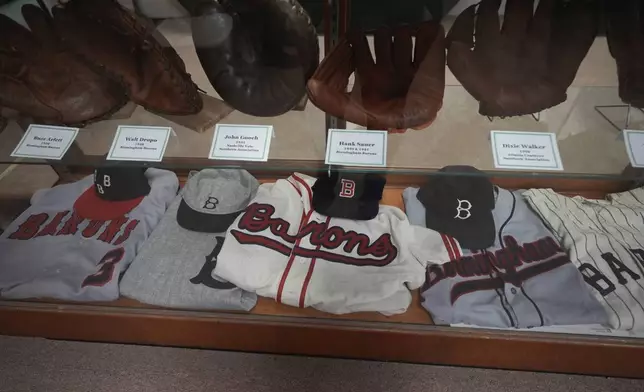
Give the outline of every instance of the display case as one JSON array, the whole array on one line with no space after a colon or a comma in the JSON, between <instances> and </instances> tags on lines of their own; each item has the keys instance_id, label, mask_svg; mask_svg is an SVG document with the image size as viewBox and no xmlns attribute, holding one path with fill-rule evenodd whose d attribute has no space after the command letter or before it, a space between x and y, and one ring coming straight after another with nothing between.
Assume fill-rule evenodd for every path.
<instances>
[{"instance_id":1,"label":"display case","mask_svg":"<svg viewBox=\"0 0 644 392\"><path fill-rule=\"evenodd\" d=\"M630 69L616 47L626 34L614 24L642 23L600 1L541 2L528 17L516 0L498 10L502 38L483 35L494 1L411 1L395 15L386 15L387 3L373 7L374 13L360 15L366 5L345 0L299 3L294 0L227 1L71 0L67 2L18 0L0 6L0 75L0 224L0 334L47 338L188 347L644 378L640 357L644 354L644 263L638 243L644 244L644 199L638 200L644 162L644 112L637 98L641 68ZM421 196L409 198L409 188L445 190L450 183L484 183L493 182L497 213L502 197L514 197L511 214L495 224L492 243L472 252L429 225ZM247 236L265 229L272 242L259 250L256 238L235 250L232 229L212 230L200 240L160 234L167 215L177 216L178 200L209 170L223 170L237 180L219 188L228 198L198 199L202 210L244 200L256 210L239 210L234 225L247 218ZM318 214L306 196L316 178L332 178L335 172L359 182L369 177L386 179L377 217L350 219L359 207L345 209L310 225L298 219ZM144 196L150 206L131 228L132 208L119 219L107 215L110 204L93 205L95 218L82 218L76 201L88 191L99 193L101 172L125 171L115 203ZM329 150L341 148L328 136L337 129L356 130L359 143L380 131L385 141L375 147L380 163L330 163ZM217 136L233 126L265 129L266 155L214 156ZM169 129L160 159L146 158L142 148L128 158L114 158L125 125L139 129ZM36 126L46 135L51 126L78 130L59 159L23 148ZM485 60L502 56L506 61L458 63L456 46L468 26L463 14L473 12L471 54L505 41L507 51L481 55ZM377 57L374 74L354 72L365 60L359 51L361 38L376 55L390 54L396 68L382 75L382 57ZM303 280L293 300L284 294L291 282L260 275L275 264L283 277L297 270ZM172 282L184 279L202 287L187 304L172 297ZM571 72L552 58L561 53L579 57L569 85L550 74ZM462 258L476 259L483 254L495 269L468 273ZM634 28L628 41L634 63L644 45L643 34ZM480 193L458 203L456 220L466 221ZM196 257L203 266L194 277L184 276L182 257ZM209 291L243 290L235 307ZM105 102L95 87L116 101L99 116L86 116ZM135 174L146 169L151 183L139 196ZM125 295L124 280L155 297ZM176 96L193 105L181 113L171 113ZM69 58L81 65L56 72L56 62ZM88 258L88 241L98 242L100 257ZM220 249L198 256L182 254L218 245ZM487 76L483 88L472 82L469 73ZM334 197L354 198L353 183ZM454 173L444 167L469 166L479 170ZM96 271L75 284L77 269ZM392 245L397 253L389 261L380 248ZM636 1L625 1L640 18L644 13ZM176 254L175 269L157 270ZM467 285L474 278L488 281L493 286ZM111 248L117 241L124 251L116 258ZM276 262L265 248L287 257ZM526 101L525 114L515 111L521 99ZM544 66L534 55L550 55ZM93 234L81 234L96 221ZM578 39L558 41L561 34ZM402 91L395 83L407 78ZM65 32L73 20L83 21ZM35 41L22 39L26 31Z\"/></svg>"}]
</instances>

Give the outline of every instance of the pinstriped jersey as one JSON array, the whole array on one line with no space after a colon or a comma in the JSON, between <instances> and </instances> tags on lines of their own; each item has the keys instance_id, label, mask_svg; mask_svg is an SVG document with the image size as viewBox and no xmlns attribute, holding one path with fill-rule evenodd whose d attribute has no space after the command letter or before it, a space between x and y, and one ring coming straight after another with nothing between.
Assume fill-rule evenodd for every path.
<instances>
[{"instance_id":1,"label":"pinstriped jersey","mask_svg":"<svg viewBox=\"0 0 644 392\"><path fill-rule=\"evenodd\" d=\"M630 191L609 195L606 200L590 200L579 196L570 198L556 193L550 189L533 189L523 193L527 200L557 236L584 278L604 307L610 320L610 326L617 329L636 331L644 331L644 188L639 188Z\"/></svg>"}]
</instances>

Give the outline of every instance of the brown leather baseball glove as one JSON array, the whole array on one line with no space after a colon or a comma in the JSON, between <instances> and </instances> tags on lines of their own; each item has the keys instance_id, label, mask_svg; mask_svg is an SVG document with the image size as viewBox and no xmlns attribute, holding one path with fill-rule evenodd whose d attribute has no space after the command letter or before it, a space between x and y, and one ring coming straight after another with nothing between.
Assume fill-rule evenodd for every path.
<instances>
[{"instance_id":1,"label":"brown leather baseball glove","mask_svg":"<svg viewBox=\"0 0 644 392\"><path fill-rule=\"evenodd\" d=\"M307 84L308 94L312 102L325 112L371 129L386 129L392 132L403 132L408 128L422 129L432 123L442 105L444 91L445 67L444 32L440 24L433 22L425 22L415 26L402 26L394 28L380 28L374 33L375 62L369 48L367 38L363 32L353 32L341 39L337 46L330 51ZM355 82L351 92L345 92L352 72L355 76ZM414 48L412 37L417 38Z\"/></svg>"},{"instance_id":2,"label":"brown leather baseball glove","mask_svg":"<svg viewBox=\"0 0 644 392\"><path fill-rule=\"evenodd\" d=\"M606 17L607 37L610 51L617 64L619 83L619 96L624 102L644 109L644 5L641 0L604 0L604 9Z\"/></svg>"},{"instance_id":3,"label":"brown leather baseball glove","mask_svg":"<svg viewBox=\"0 0 644 392\"><path fill-rule=\"evenodd\" d=\"M123 7L115 0L71 0L53 8L54 21L66 44L77 53L100 68L108 76L120 82L125 87L133 101L150 111L163 114L184 115L198 113L202 108L202 101L196 86L186 72L185 65L180 57L163 36L156 30L154 26Z\"/></svg>"},{"instance_id":4,"label":"brown leather baseball glove","mask_svg":"<svg viewBox=\"0 0 644 392\"><path fill-rule=\"evenodd\" d=\"M542 0L533 14L534 0L507 0L502 27L497 14L502 0L483 0L477 5L470 6L458 16L447 37L447 65L468 92L480 102L479 111L481 115L506 117L536 113L565 101L567 89L573 81L580 64L590 47L597 33L598 0Z\"/></svg>"},{"instance_id":5,"label":"brown leather baseball glove","mask_svg":"<svg viewBox=\"0 0 644 392\"><path fill-rule=\"evenodd\" d=\"M0 80L0 106L12 109L41 123L65 125L81 125L107 117L120 108L128 101L125 91L118 85L95 72L70 53L65 51L51 26L51 18L45 11L34 5L25 5L21 10L29 29L5 15L0 14Z\"/></svg>"}]
</instances>

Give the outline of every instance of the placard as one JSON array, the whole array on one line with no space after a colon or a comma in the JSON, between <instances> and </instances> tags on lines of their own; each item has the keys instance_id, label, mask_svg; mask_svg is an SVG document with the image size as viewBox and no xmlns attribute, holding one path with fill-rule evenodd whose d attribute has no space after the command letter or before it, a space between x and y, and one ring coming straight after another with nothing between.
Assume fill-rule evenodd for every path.
<instances>
[{"instance_id":1,"label":"placard","mask_svg":"<svg viewBox=\"0 0 644 392\"><path fill-rule=\"evenodd\" d=\"M225 124L217 124L210 149L209 159L233 160L252 161L267 161L269 154L271 141L273 133L273 126L269 125L247 125Z\"/></svg>"},{"instance_id":2,"label":"placard","mask_svg":"<svg viewBox=\"0 0 644 392\"><path fill-rule=\"evenodd\" d=\"M106 160L143 161L147 161L158 162L162 161L172 129L168 127L136 126L127 126L123 125L118 128Z\"/></svg>"},{"instance_id":3,"label":"placard","mask_svg":"<svg viewBox=\"0 0 644 392\"><path fill-rule=\"evenodd\" d=\"M66 153L78 134L79 128L65 127L31 124L16 147L10 155L14 157L32 158L56 160L60 160Z\"/></svg>"},{"instance_id":4,"label":"placard","mask_svg":"<svg viewBox=\"0 0 644 392\"><path fill-rule=\"evenodd\" d=\"M329 165L362 166L386 167L387 149L387 143L388 131L329 129L327 140L327 147L325 163Z\"/></svg>"},{"instance_id":5,"label":"placard","mask_svg":"<svg viewBox=\"0 0 644 392\"><path fill-rule=\"evenodd\" d=\"M491 142L495 167L503 169L536 170L549 170L558 171L563 170L563 168L555 133L529 132L497 131L491 131Z\"/></svg>"},{"instance_id":6,"label":"placard","mask_svg":"<svg viewBox=\"0 0 644 392\"><path fill-rule=\"evenodd\" d=\"M634 167L644 167L644 131L638 130L624 130L624 140L631 165Z\"/></svg>"}]
</instances>

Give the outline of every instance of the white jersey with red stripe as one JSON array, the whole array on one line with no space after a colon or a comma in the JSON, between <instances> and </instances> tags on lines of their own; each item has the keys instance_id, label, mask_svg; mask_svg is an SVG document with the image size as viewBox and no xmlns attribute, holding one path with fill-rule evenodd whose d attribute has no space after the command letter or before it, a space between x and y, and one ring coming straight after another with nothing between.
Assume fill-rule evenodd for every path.
<instances>
[{"instance_id":1,"label":"white jersey with red stripe","mask_svg":"<svg viewBox=\"0 0 644 392\"><path fill-rule=\"evenodd\" d=\"M376 219L361 221L329 217L314 211L311 206L313 177L295 173L288 178L260 186L255 199L229 229L215 269L215 274L241 288L292 306L309 307L336 314L364 311L376 311L386 314L403 313L411 303L410 289L416 289L424 283L425 269L428 262L442 263L451 259L441 235L435 231L411 225L403 212L399 208L381 205Z\"/></svg>"}]
</instances>

